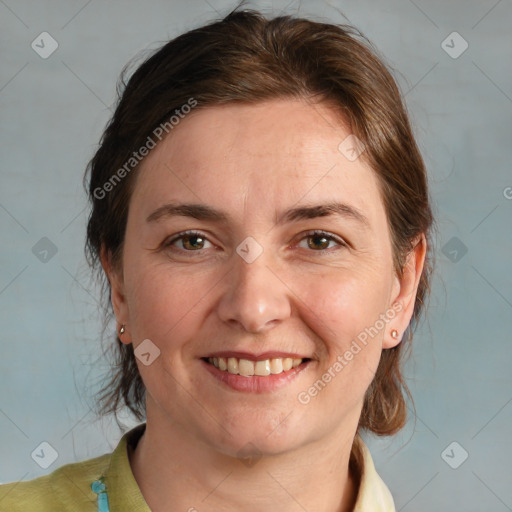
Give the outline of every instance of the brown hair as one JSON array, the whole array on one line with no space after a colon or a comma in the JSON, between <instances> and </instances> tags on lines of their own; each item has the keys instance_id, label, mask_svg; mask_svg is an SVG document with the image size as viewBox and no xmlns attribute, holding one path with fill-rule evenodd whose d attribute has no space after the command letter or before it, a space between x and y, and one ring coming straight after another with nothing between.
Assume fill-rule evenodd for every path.
<instances>
[{"instance_id":1,"label":"brown hair","mask_svg":"<svg viewBox=\"0 0 512 512\"><path fill-rule=\"evenodd\" d=\"M374 379L366 395L359 426L381 435L393 434L404 426L407 414L406 395L411 398L401 372L402 354L410 343L428 294L432 265L430 237L433 221L428 195L426 170L412 132L404 104L394 79L369 41L352 26L322 23L288 16L267 19L258 11L236 8L223 19L187 32L168 42L143 62L126 83L124 69L119 83L117 107L101 139L99 148L89 163L84 180L92 206L87 228L86 257L92 268L98 270L108 302L104 330L113 313L110 298L110 286L99 264L102 246L111 255L114 267L121 270L123 244L128 208L136 174L136 167L105 193L105 185L145 142L153 130L193 98L201 108L232 102L254 103L274 98L299 98L327 102L342 113L352 131L366 146L363 156L378 176L389 225L393 250L395 271L401 276L405 260L419 234L426 234L427 255L418 289L412 320L400 343L395 348L384 350ZM116 335L114 372L97 396L101 414L116 413L125 404L139 421L145 418L145 388L137 368L132 345L123 344Z\"/></svg>"}]
</instances>

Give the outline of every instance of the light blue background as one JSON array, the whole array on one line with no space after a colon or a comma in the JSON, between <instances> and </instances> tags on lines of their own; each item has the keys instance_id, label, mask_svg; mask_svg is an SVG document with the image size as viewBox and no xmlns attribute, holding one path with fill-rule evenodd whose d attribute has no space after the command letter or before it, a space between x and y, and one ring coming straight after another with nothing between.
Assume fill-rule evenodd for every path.
<instances>
[{"instance_id":1,"label":"light blue background","mask_svg":"<svg viewBox=\"0 0 512 512\"><path fill-rule=\"evenodd\" d=\"M344 22L339 9L376 44L394 70L406 98L416 133L430 173L431 191L438 220L437 265L428 321L418 331L407 371L417 410L417 419L393 439L368 439L378 470L395 497L397 510L424 512L447 510L471 512L512 510L512 344L512 274L511 270L512 240L512 191L512 87L511 1L335 0L318 2L274 2L273 11L320 17L326 21ZM142 49L153 48L171 37L225 14L234 3L219 0L171 1L0 1L0 113L1 117L0 260L0 309L1 341L0 372L0 482L25 480L50 472L62 464L95 456L113 449L121 434L112 420L98 420L88 411L93 390L106 366L101 353L99 291L94 288L83 254L86 217L86 201L81 182L85 165L93 153L114 101L115 83L124 64ZM45 471L38 467L29 454L44 440L56 448L59 459ZM29 45L42 31L48 31L60 46L48 59L41 59ZM451 469L440 455L455 440L470 454L458 469ZM455 30L470 44L467 50L455 60L440 45ZM44 264L31 251L40 238L47 237L57 246L57 254ZM469 250L458 262L453 262L445 244L456 236ZM272 9L271 2L253 2L247 6ZM457 447L452 458L461 456Z\"/></svg>"}]
</instances>

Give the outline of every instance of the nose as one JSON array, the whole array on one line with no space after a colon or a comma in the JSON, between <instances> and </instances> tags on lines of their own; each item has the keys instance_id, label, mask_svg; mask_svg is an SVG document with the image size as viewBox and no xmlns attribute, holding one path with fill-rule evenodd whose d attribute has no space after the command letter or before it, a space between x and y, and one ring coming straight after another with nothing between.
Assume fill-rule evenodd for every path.
<instances>
[{"instance_id":1,"label":"nose","mask_svg":"<svg viewBox=\"0 0 512 512\"><path fill-rule=\"evenodd\" d=\"M231 271L224 277L225 288L218 304L218 315L222 321L249 332L256 333L263 332L274 327L290 316L291 311L290 298L292 294L287 285L273 268L271 255L264 251L256 260L249 263L236 253L232 256L234 260Z\"/></svg>"}]
</instances>

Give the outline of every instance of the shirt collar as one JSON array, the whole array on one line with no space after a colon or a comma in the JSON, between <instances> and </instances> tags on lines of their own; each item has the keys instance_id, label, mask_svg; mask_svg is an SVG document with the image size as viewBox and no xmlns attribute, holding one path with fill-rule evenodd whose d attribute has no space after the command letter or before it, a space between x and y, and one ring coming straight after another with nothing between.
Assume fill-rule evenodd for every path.
<instances>
[{"instance_id":1,"label":"shirt collar","mask_svg":"<svg viewBox=\"0 0 512 512\"><path fill-rule=\"evenodd\" d=\"M109 466L105 473L105 483L108 494L110 510L130 510L134 512L151 512L139 488L132 471L129 460L128 451L134 448L145 430L147 424L143 423L125 433L112 454ZM360 436L356 435L352 448L351 463L359 478L359 487L357 499L353 512L395 512L394 502L391 494L387 487L378 474L376 470L369 450Z\"/></svg>"},{"instance_id":2,"label":"shirt collar","mask_svg":"<svg viewBox=\"0 0 512 512\"><path fill-rule=\"evenodd\" d=\"M145 430L146 424L144 423L137 426L124 434L111 456L110 464L104 475L106 488L108 495L109 507L111 511L124 510L129 510L133 512L151 512L139 488L132 471L128 456L128 449L134 448Z\"/></svg>"},{"instance_id":3,"label":"shirt collar","mask_svg":"<svg viewBox=\"0 0 512 512\"><path fill-rule=\"evenodd\" d=\"M360 436L356 435L352 448L351 461L353 460L359 474L360 484L356 503L353 512L395 512L395 505L391 493L376 471L370 452L368 448Z\"/></svg>"}]
</instances>

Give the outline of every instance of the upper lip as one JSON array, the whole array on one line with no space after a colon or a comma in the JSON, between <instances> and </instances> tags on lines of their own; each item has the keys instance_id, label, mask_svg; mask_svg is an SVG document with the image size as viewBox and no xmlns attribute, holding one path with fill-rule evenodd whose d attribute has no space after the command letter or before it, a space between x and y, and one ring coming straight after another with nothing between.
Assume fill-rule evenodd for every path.
<instances>
[{"instance_id":1,"label":"upper lip","mask_svg":"<svg viewBox=\"0 0 512 512\"><path fill-rule=\"evenodd\" d=\"M230 351L226 350L224 351L220 351L212 352L202 357L205 358L234 358L251 360L256 361L278 358L309 359L312 357L298 353L294 353L279 351L269 351L257 354L243 351Z\"/></svg>"}]
</instances>

